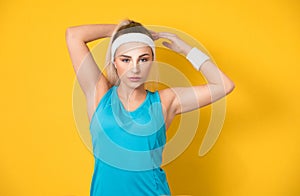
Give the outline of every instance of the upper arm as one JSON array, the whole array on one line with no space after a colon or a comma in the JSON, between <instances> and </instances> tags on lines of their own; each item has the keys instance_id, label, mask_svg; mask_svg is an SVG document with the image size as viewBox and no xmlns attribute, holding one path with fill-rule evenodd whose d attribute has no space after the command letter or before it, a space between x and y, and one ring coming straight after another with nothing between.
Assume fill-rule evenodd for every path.
<instances>
[{"instance_id":1,"label":"upper arm","mask_svg":"<svg viewBox=\"0 0 300 196\"><path fill-rule=\"evenodd\" d=\"M81 87L81 88L86 96L89 94L94 94L95 92L95 88L98 81L107 86L108 84L107 80L101 72L96 63L85 42L76 36L72 31L72 27L71 27L66 30L66 41L68 49L74 70L76 74L77 79ZM101 80L99 80L100 78L101 76Z\"/></svg>"},{"instance_id":2,"label":"upper arm","mask_svg":"<svg viewBox=\"0 0 300 196\"><path fill-rule=\"evenodd\" d=\"M177 87L166 89L164 95L166 100L167 106L172 109L166 109L175 113L175 115L178 114L194 110L202 107L212 103L216 101L230 93L234 88L234 83L220 70L210 61L206 61L202 66L202 71L209 83L201 85L188 87Z\"/></svg>"},{"instance_id":3,"label":"upper arm","mask_svg":"<svg viewBox=\"0 0 300 196\"><path fill-rule=\"evenodd\" d=\"M202 107L212 103L223 97L232 91L232 89L227 89L220 85L208 84L203 85L188 87L177 87L165 89L161 96L163 97L162 100L164 100L166 111L173 113L168 115L174 115L182 113L191 111Z\"/></svg>"},{"instance_id":4,"label":"upper arm","mask_svg":"<svg viewBox=\"0 0 300 196\"><path fill-rule=\"evenodd\" d=\"M212 98L211 91L209 87L209 83L204 85L195 86L189 87L177 87L173 88L174 98L172 106L174 109L175 114L178 114L194 110L200 108L209 104L212 103Z\"/></svg>"}]
</instances>

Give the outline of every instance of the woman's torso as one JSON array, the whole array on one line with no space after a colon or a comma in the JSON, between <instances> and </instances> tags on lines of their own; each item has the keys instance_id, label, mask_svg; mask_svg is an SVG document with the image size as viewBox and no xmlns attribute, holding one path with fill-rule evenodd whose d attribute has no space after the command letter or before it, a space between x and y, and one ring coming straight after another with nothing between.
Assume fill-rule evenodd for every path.
<instances>
[{"instance_id":1,"label":"woman's torso","mask_svg":"<svg viewBox=\"0 0 300 196\"><path fill-rule=\"evenodd\" d=\"M148 91L145 99L138 108L130 112L125 109L117 94L117 87L115 85L107 91L101 99L91 119L90 128L92 138L93 152L95 159L95 167L91 187L91 195L118 195L123 191L123 195L140 195L144 192L144 195L148 195L169 194L169 189L165 174L160 166L162 162L162 153L166 139L165 133L166 129L159 95L158 91L152 92Z\"/></svg>"}]
</instances>

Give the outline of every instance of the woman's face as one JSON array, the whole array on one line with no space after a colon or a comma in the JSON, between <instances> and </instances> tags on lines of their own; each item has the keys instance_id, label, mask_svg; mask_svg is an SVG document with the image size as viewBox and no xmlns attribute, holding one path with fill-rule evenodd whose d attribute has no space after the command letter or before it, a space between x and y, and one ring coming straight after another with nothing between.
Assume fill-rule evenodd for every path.
<instances>
[{"instance_id":1,"label":"woman's face","mask_svg":"<svg viewBox=\"0 0 300 196\"><path fill-rule=\"evenodd\" d=\"M151 47L143 43L134 42L130 42L122 45L116 50L114 62L117 70L117 73L120 79L120 82L131 88L136 88L143 84L146 80L150 70L153 59Z\"/></svg>"}]
</instances>

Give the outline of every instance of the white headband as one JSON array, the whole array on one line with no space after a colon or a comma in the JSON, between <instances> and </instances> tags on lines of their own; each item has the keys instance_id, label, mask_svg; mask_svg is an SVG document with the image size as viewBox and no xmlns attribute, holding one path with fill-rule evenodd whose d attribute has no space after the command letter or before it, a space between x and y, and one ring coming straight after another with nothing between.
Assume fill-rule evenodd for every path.
<instances>
[{"instance_id":1,"label":"white headband","mask_svg":"<svg viewBox=\"0 0 300 196\"><path fill-rule=\"evenodd\" d=\"M155 58L155 46L154 42L150 37L145 34L141 33L126 33L128 34L124 34L115 39L113 43L112 42L111 51L111 62L115 61L114 60L114 56L116 51L119 46L125 43L132 42L141 42L147 44L152 48L154 60Z\"/></svg>"}]
</instances>

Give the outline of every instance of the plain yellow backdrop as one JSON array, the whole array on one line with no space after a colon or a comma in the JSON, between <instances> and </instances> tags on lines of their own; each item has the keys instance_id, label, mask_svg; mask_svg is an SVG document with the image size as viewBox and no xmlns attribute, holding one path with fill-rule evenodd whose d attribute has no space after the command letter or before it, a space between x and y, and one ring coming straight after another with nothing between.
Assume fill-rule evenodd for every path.
<instances>
[{"instance_id":1,"label":"plain yellow backdrop","mask_svg":"<svg viewBox=\"0 0 300 196\"><path fill-rule=\"evenodd\" d=\"M300 52L300 3L295 0L237 1L239 0L219 1L154 1L49 1L7 1L0 1L0 21L1 97L0 106L1 110L0 175L0 195L7 196L88 196L94 161L91 153L82 142L75 125L72 104L72 97L75 74L70 61L65 42L65 31L68 26L97 23L116 23L125 17L150 25L161 25L171 27L186 32L201 42L211 54L219 67L232 78L237 88L226 99L226 118L221 135L212 150L202 158L197 155L203 133L197 134L188 149L174 161L164 167L173 195L238 196L268 195L277 196L293 196L300 195L300 135L299 106L300 94L299 90Z\"/></svg>"}]
</instances>

